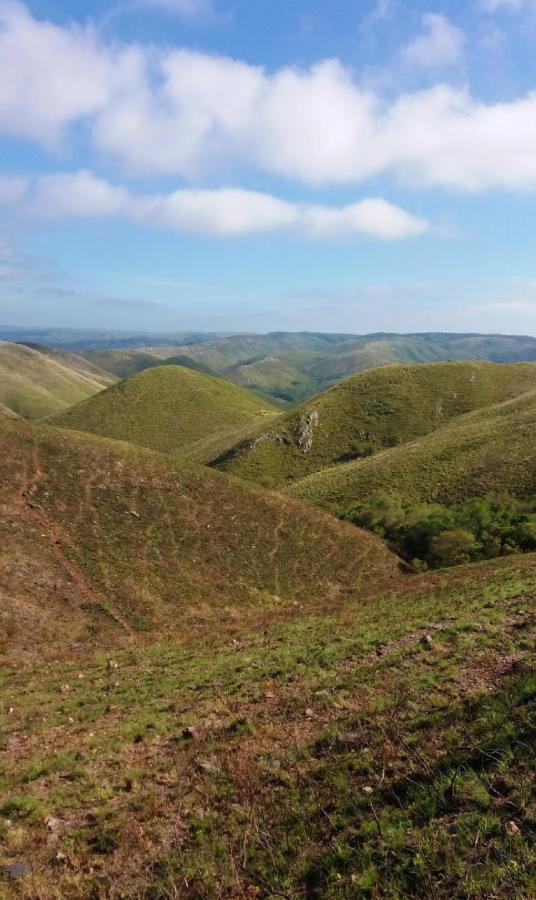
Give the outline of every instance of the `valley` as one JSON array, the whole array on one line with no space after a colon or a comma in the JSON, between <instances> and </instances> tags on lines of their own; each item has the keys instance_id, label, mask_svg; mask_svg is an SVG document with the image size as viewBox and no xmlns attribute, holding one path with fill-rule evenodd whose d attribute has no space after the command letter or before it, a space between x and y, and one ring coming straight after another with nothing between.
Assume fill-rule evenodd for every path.
<instances>
[{"instance_id":1,"label":"valley","mask_svg":"<svg viewBox=\"0 0 536 900\"><path fill-rule=\"evenodd\" d=\"M16 407L9 378L0 378L0 678L3 714L0 733L0 896L25 898L344 898L365 897L532 898L535 887L536 796L534 789L536 522L533 439L536 410L536 363L518 360L401 361L354 370L314 396L310 380L303 401L282 409L270 383L242 384L245 352L292 356L291 379L321 353L338 373L361 340L353 335L226 336L187 344L92 347L0 345L28 399ZM521 356L531 341L435 335L435 347L517 347ZM64 381L48 379L46 405L33 400L49 370L87 388L86 395L69 394ZM402 342L425 351L432 340L421 334Z\"/></svg>"}]
</instances>

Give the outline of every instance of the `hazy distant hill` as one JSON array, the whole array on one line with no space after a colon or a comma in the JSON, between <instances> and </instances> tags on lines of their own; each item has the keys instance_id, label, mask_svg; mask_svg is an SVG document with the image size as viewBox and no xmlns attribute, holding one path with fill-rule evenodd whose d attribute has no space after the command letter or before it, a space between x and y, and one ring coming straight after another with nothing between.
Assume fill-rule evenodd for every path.
<instances>
[{"instance_id":1,"label":"hazy distant hill","mask_svg":"<svg viewBox=\"0 0 536 900\"><path fill-rule=\"evenodd\" d=\"M31 419L42 417L59 412L76 403L95 394L113 382L113 377L72 353L5 342L0 342L0 403L19 416Z\"/></svg>"},{"instance_id":2,"label":"hazy distant hill","mask_svg":"<svg viewBox=\"0 0 536 900\"><path fill-rule=\"evenodd\" d=\"M213 463L222 470L272 486L281 485L332 465L373 454L381 449L403 443L430 432L462 413L516 396L536 386L536 364L497 364L481 362L458 362L421 365L395 365L376 368L348 378L277 420L266 429L258 429Z\"/></svg>"},{"instance_id":3,"label":"hazy distant hill","mask_svg":"<svg viewBox=\"0 0 536 900\"><path fill-rule=\"evenodd\" d=\"M402 335L392 334L353 335L302 333L274 333L266 335L238 335L181 348L181 353L207 365L214 371L250 389L290 402L300 402L351 374L385 364L479 359L499 362L536 361L536 339L531 337L492 335L427 333Z\"/></svg>"},{"instance_id":4,"label":"hazy distant hill","mask_svg":"<svg viewBox=\"0 0 536 900\"><path fill-rule=\"evenodd\" d=\"M73 407L53 420L55 424L130 442L164 452L172 452L214 435L230 432L272 418L276 413L275 409L255 395L222 379L174 365L161 365L143 371L113 386L97 397Z\"/></svg>"}]
</instances>

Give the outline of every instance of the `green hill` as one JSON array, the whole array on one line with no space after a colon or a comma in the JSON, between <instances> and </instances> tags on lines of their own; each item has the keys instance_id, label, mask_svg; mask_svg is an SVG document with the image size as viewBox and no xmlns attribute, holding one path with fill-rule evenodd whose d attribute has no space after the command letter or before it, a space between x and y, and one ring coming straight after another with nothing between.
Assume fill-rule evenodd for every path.
<instances>
[{"instance_id":1,"label":"green hill","mask_svg":"<svg viewBox=\"0 0 536 900\"><path fill-rule=\"evenodd\" d=\"M174 452L203 439L266 420L274 416L275 411L271 406L254 395L221 379L176 366L161 365L146 370L113 386L91 401L79 404L54 419L54 424L126 441L163 452Z\"/></svg>"},{"instance_id":2,"label":"green hill","mask_svg":"<svg viewBox=\"0 0 536 900\"><path fill-rule=\"evenodd\" d=\"M89 362L110 373L118 379L125 379L146 369L161 364L161 360L154 356L150 351L126 348L127 349L109 349L81 350L77 352Z\"/></svg>"},{"instance_id":3,"label":"green hill","mask_svg":"<svg viewBox=\"0 0 536 900\"><path fill-rule=\"evenodd\" d=\"M422 576L402 576L382 542L308 505L205 469L176 463L163 455L87 435L0 418L0 633L2 644L0 743L0 895L43 898L150 897L312 897L527 898L533 897L536 794L533 775L536 702L534 667L536 556L513 558Z\"/></svg>"},{"instance_id":4,"label":"green hill","mask_svg":"<svg viewBox=\"0 0 536 900\"><path fill-rule=\"evenodd\" d=\"M397 572L397 561L381 541L310 506L204 468L174 461L162 454L84 434L0 417L1 498L0 545L2 639L7 653L38 654L70 649L75 641L120 641L181 635L205 625L220 628L243 620L249 611L271 617L294 608L293 603L314 604L349 590L363 591L367 585L388 580Z\"/></svg>"},{"instance_id":5,"label":"green hill","mask_svg":"<svg viewBox=\"0 0 536 900\"><path fill-rule=\"evenodd\" d=\"M398 445L430 432L463 413L516 396L536 386L536 366L531 364L502 365L482 362L462 362L404 366L389 366L373 369L347 379L275 421L268 429L258 429L212 463L224 471L271 486L280 486L326 468L352 459L366 457L388 447Z\"/></svg>"},{"instance_id":6,"label":"green hill","mask_svg":"<svg viewBox=\"0 0 536 900\"><path fill-rule=\"evenodd\" d=\"M0 342L0 403L14 413L24 418L35 419L59 412L101 391L111 380L109 374L83 364L82 360L76 360L72 354L41 349L19 344Z\"/></svg>"},{"instance_id":7,"label":"green hill","mask_svg":"<svg viewBox=\"0 0 536 900\"><path fill-rule=\"evenodd\" d=\"M264 335L237 335L182 347L179 352L209 366L212 371L253 390L295 403L322 391L346 377L370 368L391 364L479 359L498 362L536 361L536 339L532 337L446 333L398 334L383 333L364 335L277 332Z\"/></svg>"},{"instance_id":8,"label":"green hill","mask_svg":"<svg viewBox=\"0 0 536 900\"><path fill-rule=\"evenodd\" d=\"M380 492L399 496L410 502L438 502L449 506L476 497L498 498L507 495L523 500L533 499L536 492L536 454L534 450L534 435L536 428L536 391L532 390L516 398L460 417L425 437L385 451L373 457L326 469L289 486L289 492L323 506L344 509L356 502Z\"/></svg>"}]
</instances>

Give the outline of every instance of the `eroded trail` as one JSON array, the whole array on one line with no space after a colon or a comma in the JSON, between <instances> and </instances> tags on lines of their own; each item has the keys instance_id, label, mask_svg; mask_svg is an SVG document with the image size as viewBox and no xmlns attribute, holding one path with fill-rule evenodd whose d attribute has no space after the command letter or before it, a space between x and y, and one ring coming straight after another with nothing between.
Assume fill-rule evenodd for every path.
<instances>
[{"instance_id":1,"label":"eroded trail","mask_svg":"<svg viewBox=\"0 0 536 900\"><path fill-rule=\"evenodd\" d=\"M119 614L102 598L77 565L67 554L64 548L66 546L73 548L72 543L40 505L33 498L44 476L37 443L33 443L32 451L33 471L27 473L17 493L18 506L29 513L38 523L43 535L48 538L55 560L77 586L80 592L88 602L106 611L111 618L126 632L132 640L136 640L136 633L126 619Z\"/></svg>"}]
</instances>

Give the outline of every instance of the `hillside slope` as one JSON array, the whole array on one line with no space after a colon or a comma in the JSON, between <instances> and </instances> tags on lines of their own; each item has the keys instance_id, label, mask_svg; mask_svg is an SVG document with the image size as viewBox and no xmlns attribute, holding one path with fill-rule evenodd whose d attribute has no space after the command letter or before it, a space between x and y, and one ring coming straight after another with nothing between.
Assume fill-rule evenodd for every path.
<instances>
[{"instance_id":1,"label":"hillside slope","mask_svg":"<svg viewBox=\"0 0 536 900\"><path fill-rule=\"evenodd\" d=\"M0 341L0 403L23 418L34 419L60 412L66 408L98 393L111 381L110 376L95 369L84 368L83 362L78 363L67 353L36 349L29 346Z\"/></svg>"},{"instance_id":2,"label":"hillside slope","mask_svg":"<svg viewBox=\"0 0 536 900\"><path fill-rule=\"evenodd\" d=\"M289 492L323 506L345 509L355 502L380 492L396 494L408 501L434 501L448 505L460 503L473 497L500 497L505 494L522 499L533 499L536 489L536 453L534 447L534 436L536 429L536 391L532 390L512 400L462 416L434 432L413 442L387 450L373 457L330 468L312 475L288 487Z\"/></svg>"},{"instance_id":3,"label":"hillside slope","mask_svg":"<svg viewBox=\"0 0 536 900\"><path fill-rule=\"evenodd\" d=\"M372 583L388 583L397 571L397 561L381 541L299 501L268 492L201 467L175 462L161 454L92 436L0 417L0 599L1 634L5 652L71 652L79 641L104 642L182 635L208 624L220 629L245 620L249 611L262 618L285 613L297 603L315 604L349 591L365 592Z\"/></svg>"},{"instance_id":4,"label":"hillside slope","mask_svg":"<svg viewBox=\"0 0 536 900\"><path fill-rule=\"evenodd\" d=\"M162 365L146 370L110 388L98 397L73 407L54 419L55 424L129 442L163 452L173 452L209 436L269 419L276 413L268 403L242 389L223 380L178 366Z\"/></svg>"},{"instance_id":5,"label":"hillside slope","mask_svg":"<svg viewBox=\"0 0 536 900\"><path fill-rule=\"evenodd\" d=\"M385 448L403 443L434 430L458 415L516 396L536 386L536 366L531 364L503 365L479 362L462 362L406 366L389 366L373 369L347 379L277 420L269 429L259 430L214 461L214 465L224 471L271 486L280 486L320 470L351 459L365 457Z\"/></svg>"}]
</instances>

